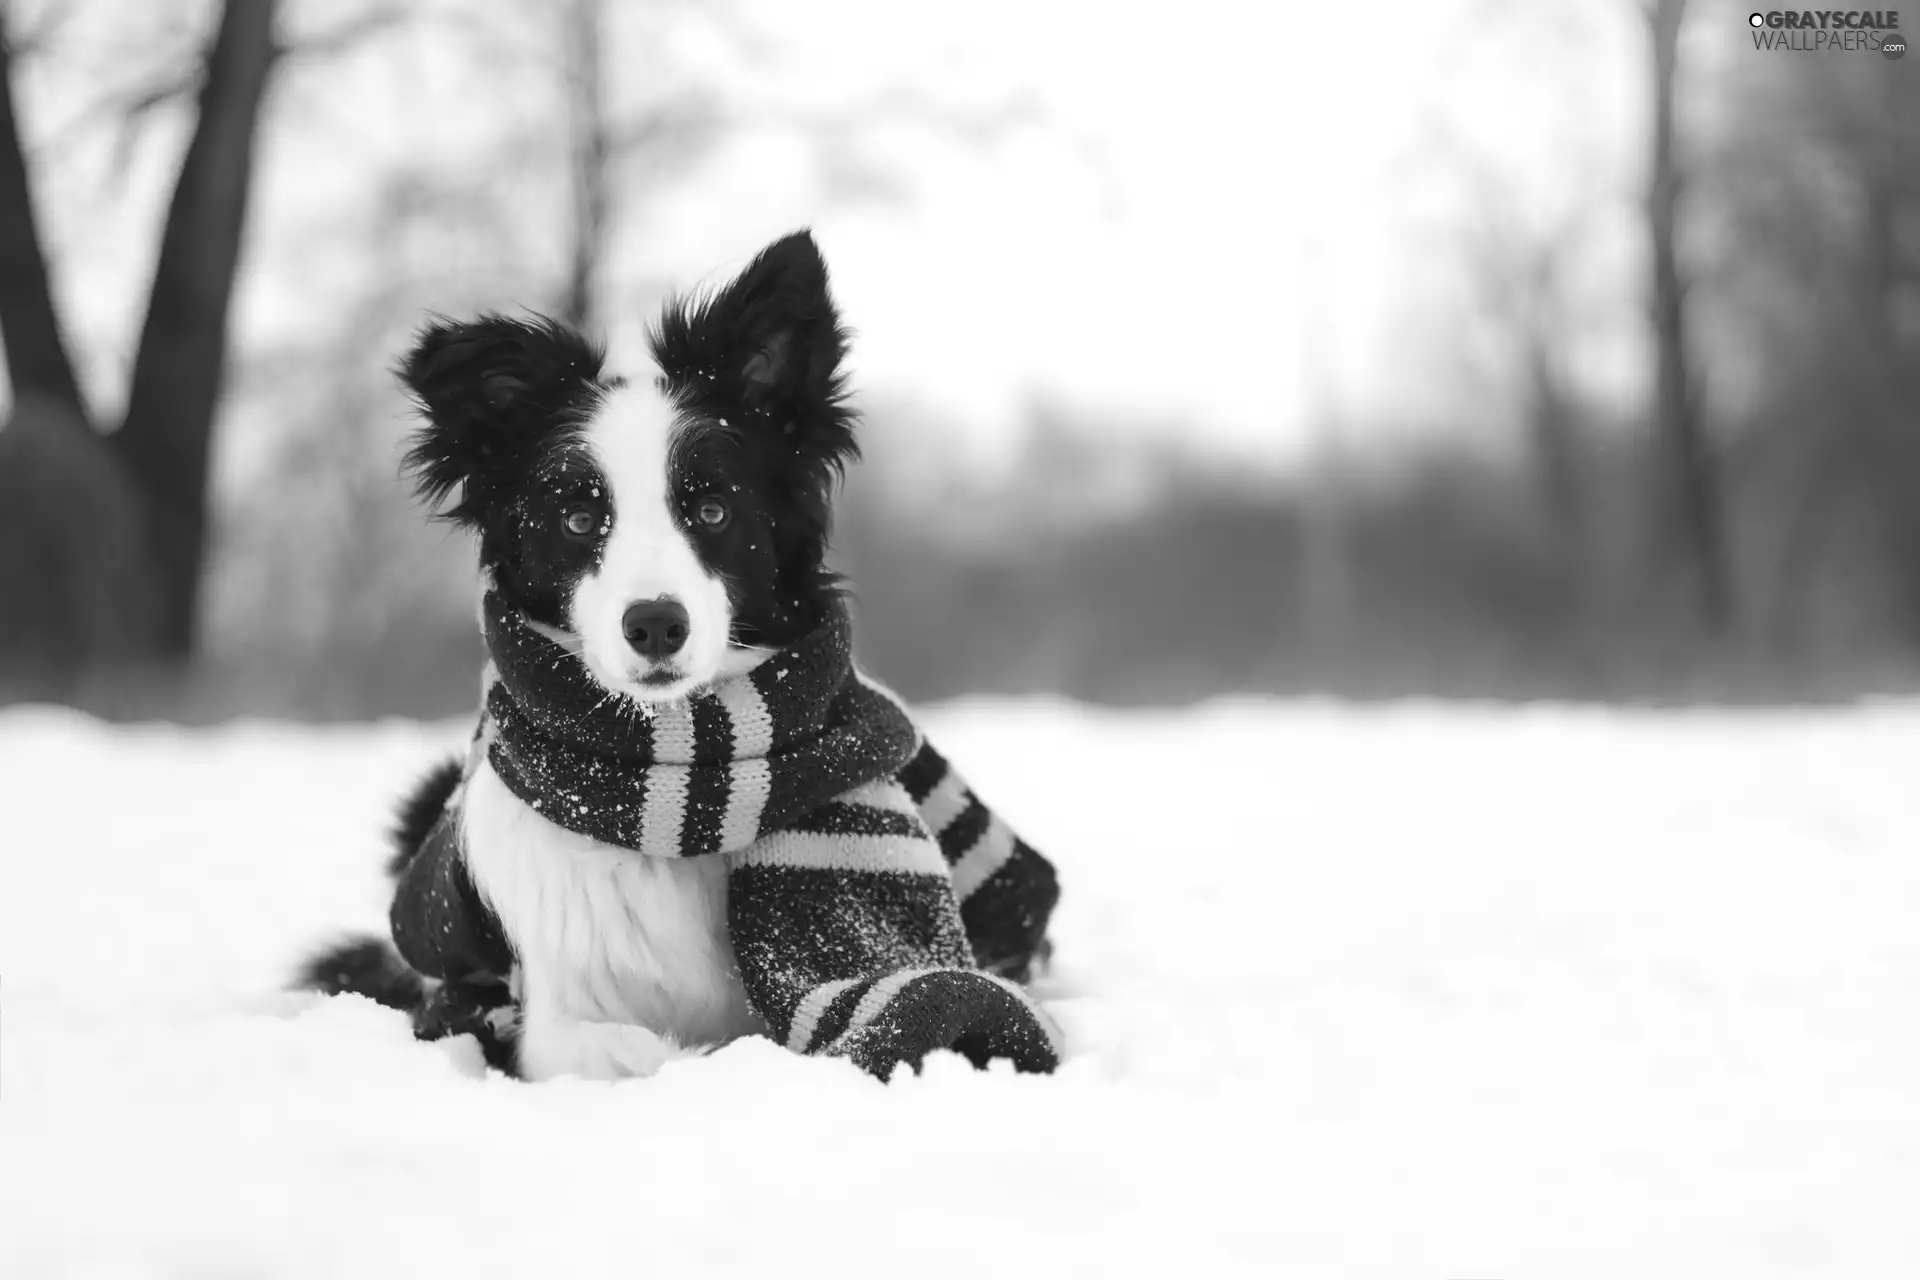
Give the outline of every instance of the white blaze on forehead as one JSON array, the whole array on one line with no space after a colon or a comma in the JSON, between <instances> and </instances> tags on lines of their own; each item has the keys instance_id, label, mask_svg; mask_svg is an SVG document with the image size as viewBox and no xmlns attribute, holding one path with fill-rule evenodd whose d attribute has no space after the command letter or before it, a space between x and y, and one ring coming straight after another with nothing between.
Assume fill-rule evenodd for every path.
<instances>
[{"instance_id":1,"label":"white blaze on forehead","mask_svg":"<svg viewBox=\"0 0 1920 1280\"><path fill-rule=\"evenodd\" d=\"M581 438L605 482L612 522L597 565L577 583L569 607L572 629L581 637L584 656L592 673L605 684L642 697L657 697L670 690L642 688L636 679L650 667L626 642L622 618L631 603L667 597L679 601L690 614L686 647L667 661L687 675L671 692L712 680L726 654L732 615L724 583L702 564L690 533L682 525L673 488L672 457L681 427L676 409L650 378L638 378L608 391L586 425Z\"/></svg>"},{"instance_id":2,"label":"white blaze on forehead","mask_svg":"<svg viewBox=\"0 0 1920 1280\"><path fill-rule=\"evenodd\" d=\"M660 577L663 588L654 595L677 594L667 588L669 580L678 581L688 563L698 569L697 560L670 504L670 460L678 426L674 409L650 383L637 386L629 384L609 391L587 425L582 439L606 483L613 516L611 533L603 549L602 566L635 579Z\"/></svg>"}]
</instances>

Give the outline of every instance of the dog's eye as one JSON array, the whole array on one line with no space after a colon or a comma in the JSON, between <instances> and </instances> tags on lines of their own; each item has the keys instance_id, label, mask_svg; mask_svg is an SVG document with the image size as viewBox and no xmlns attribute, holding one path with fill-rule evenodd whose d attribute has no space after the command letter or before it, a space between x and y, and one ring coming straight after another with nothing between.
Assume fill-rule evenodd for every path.
<instances>
[{"instance_id":1,"label":"dog's eye","mask_svg":"<svg viewBox=\"0 0 1920 1280\"><path fill-rule=\"evenodd\" d=\"M717 530L725 526L730 517L730 511L726 504L718 498L708 497L700 501L695 510L695 516L698 523L711 530Z\"/></svg>"},{"instance_id":2,"label":"dog's eye","mask_svg":"<svg viewBox=\"0 0 1920 1280\"><path fill-rule=\"evenodd\" d=\"M576 506L569 509L563 517L563 526L569 534L578 537L585 537L594 533L599 524L598 514L591 508L584 506Z\"/></svg>"}]
</instances>

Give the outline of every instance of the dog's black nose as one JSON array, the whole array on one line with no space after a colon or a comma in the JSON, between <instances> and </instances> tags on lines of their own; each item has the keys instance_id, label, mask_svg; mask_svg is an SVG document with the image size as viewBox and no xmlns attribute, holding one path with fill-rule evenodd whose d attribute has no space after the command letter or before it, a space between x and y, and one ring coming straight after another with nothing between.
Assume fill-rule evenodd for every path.
<instances>
[{"instance_id":1,"label":"dog's black nose","mask_svg":"<svg viewBox=\"0 0 1920 1280\"><path fill-rule=\"evenodd\" d=\"M650 659L660 659L678 652L687 641L689 616L686 609L671 596L633 603L623 614L623 630L630 646L638 653Z\"/></svg>"}]
</instances>

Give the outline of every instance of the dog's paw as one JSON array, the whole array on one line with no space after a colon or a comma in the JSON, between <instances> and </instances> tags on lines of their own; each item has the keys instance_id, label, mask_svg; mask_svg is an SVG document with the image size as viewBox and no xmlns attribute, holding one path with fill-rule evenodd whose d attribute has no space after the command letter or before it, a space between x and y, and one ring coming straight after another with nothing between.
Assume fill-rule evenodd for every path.
<instances>
[{"instance_id":1,"label":"dog's paw","mask_svg":"<svg viewBox=\"0 0 1920 1280\"><path fill-rule=\"evenodd\" d=\"M518 1062L524 1078L535 1081L566 1076L603 1080L651 1076L673 1059L705 1055L706 1047L687 1047L643 1027L621 1023L586 1021L548 1016L527 1019L522 1026Z\"/></svg>"},{"instance_id":2,"label":"dog's paw","mask_svg":"<svg viewBox=\"0 0 1920 1280\"><path fill-rule=\"evenodd\" d=\"M512 1006L509 991L504 983L484 981L450 981L437 984L428 989L413 1012L413 1023L416 1039L433 1040L463 1034L511 1033L501 1022L502 1014L511 1022Z\"/></svg>"},{"instance_id":3,"label":"dog's paw","mask_svg":"<svg viewBox=\"0 0 1920 1280\"><path fill-rule=\"evenodd\" d=\"M506 985L495 981L441 983L430 988L413 1014L414 1037L424 1041L448 1041L470 1036L475 1041L486 1066L513 1073L517 1012Z\"/></svg>"}]
</instances>

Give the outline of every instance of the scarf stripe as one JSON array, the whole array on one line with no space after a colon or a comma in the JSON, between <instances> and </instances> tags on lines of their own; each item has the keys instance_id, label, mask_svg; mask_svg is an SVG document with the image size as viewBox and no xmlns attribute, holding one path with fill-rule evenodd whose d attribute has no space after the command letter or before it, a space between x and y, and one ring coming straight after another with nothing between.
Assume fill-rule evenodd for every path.
<instances>
[{"instance_id":1,"label":"scarf stripe","mask_svg":"<svg viewBox=\"0 0 1920 1280\"><path fill-rule=\"evenodd\" d=\"M903 968L875 981L854 1009L846 1027L836 1038L826 1053L844 1052L849 1039L870 1024L881 1011L913 981L944 970L937 968Z\"/></svg>"},{"instance_id":2,"label":"scarf stripe","mask_svg":"<svg viewBox=\"0 0 1920 1280\"><path fill-rule=\"evenodd\" d=\"M690 771L689 793L681 840L682 848L716 848L724 832L729 800L730 781L727 773L714 768L696 768ZM725 711L716 698L703 696L689 700L694 724L694 759L725 759L731 739L731 731Z\"/></svg>"},{"instance_id":3,"label":"scarf stripe","mask_svg":"<svg viewBox=\"0 0 1920 1280\"><path fill-rule=\"evenodd\" d=\"M724 712L730 734L732 763L728 766L726 803L718 846L723 849L742 848L755 838L771 784L771 767L765 757L772 744L771 716L764 700L749 680L728 680L718 687L718 701Z\"/></svg>"},{"instance_id":4,"label":"scarf stripe","mask_svg":"<svg viewBox=\"0 0 1920 1280\"><path fill-rule=\"evenodd\" d=\"M1010 826L997 815L992 815L983 834L952 866L952 883L955 896L963 902L1014 856L1015 836Z\"/></svg>"},{"instance_id":5,"label":"scarf stripe","mask_svg":"<svg viewBox=\"0 0 1920 1280\"><path fill-rule=\"evenodd\" d=\"M732 754L735 759L763 758L772 747L772 720L767 704L750 680L728 680L718 685L717 696L726 713L731 733Z\"/></svg>"},{"instance_id":6,"label":"scarf stripe","mask_svg":"<svg viewBox=\"0 0 1920 1280\"><path fill-rule=\"evenodd\" d=\"M959 814L937 831L936 835L945 857L950 865L956 864L985 837L993 817L993 813L968 790L966 805Z\"/></svg>"},{"instance_id":7,"label":"scarf stripe","mask_svg":"<svg viewBox=\"0 0 1920 1280\"><path fill-rule=\"evenodd\" d=\"M675 857L681 855L683 829L689 792L689 770L687 766L661 764L640 772L637 779L642 789L639 852L652 856Z\"/></svg>"},{"instance_id":8,"label":"scarf stripe","mask_svg":"<svg viewBox=\"0 0 1920 1280\"><path fill-rule=\"evenodd\" d=\"M900 782L916 805L923 804L936 785L946 777L949 771L946 762L932 746L923 739L911 760L896 774L896 780Z\"/></svg>"},{"instance_id":9,"label":"scarf stripe","mask_svg":"<svg viewBox=\"0 0 1920 1280\"><path fill-rule=\"evenodd\" d=\"M676 856L681 848L690 795L689 765L694 758L695 732L692 707L685 701L663 705L655 709L646 729L656 766L636 773L642 789L640 852L658 856Z\"/></svg>"},{"instance_id":10,"label":"scarf stripe","mask_svg":"<svg viewBox=\"0 0 1920 1280\"><path fill-rule=\"evenodd\" d=\"M933 877L945 887L946 868L936 846L924 838L811 833L781 829L766 836L738 855L741 865L776 866L877 875L912 875Z\"/></svg>"},{"instance_id":11,"label":"scarf stripe","mask_svg":"<svg viewBox=\"0 0 1920 1280\"><path fill-rule=\"evenodd\" d=\"M692 699L663 704L654 709L647 724L652 760L656 764L689 765L695 761L696 731Z\"/></svg>"},{"instance_id":12,"label":"scarf stripe","mask_svg":"<svg viewBox=\"0 0 1920 1280\"><path fill-rule=\"evenodd\" d=\"M880 977L870 975L839 994L830 1002L822 1016L814 1036L814 1053L824 1053L839 1040L842 1031L847 1027L856 1007Z\"/></svg>"},{"instance_id":13,"label":"scarf stripe","mask_svg":"<svg viewBox=\"0 0 1920 1280\"><path fill-rule=\"evenodd\" d=\"M797 1004L785 1044L792 1051L804 1054L812 1051L814 1034L822 1015L841 992L868 980L860 978L844 978L820 984L808 991Z\"/></svg>"},{"instance_id":14,"label":"scarf stripe","mask_svg":"<svg viewBox=\"0 0 1920 1280\"><path fill-rule=\"evenodd\" d=\"M854 788L791 823L789 829L824 834L883 835L927 839L930 834L904 788L891 781L880 780Z\"/></svg>"},{"instance_id":15,"label":"scarf stripe","mask_svg":"<svg viewBox=\"0 0 1920 1280\"><path fill-rule=\"evenodd\" d=\"M944 775L919 806L924 820L934 835L939 836L959 817L965 812L972 800L971 794L964 781L956 771L946 768L943 760Z\"/></svg>"},{"instance_id":16,"label":"scarf stripe","mask_svg":"<svg viewBox=\"0 0 1920 1280\"><path fill-rule=\"evenodd\" d=\"M765 759L736 761L728 767L729 792L720 835L719 848L726 850L743 848L757 838L761 816L771 788L771 766Z\"/></svg>"}]
</instances>

